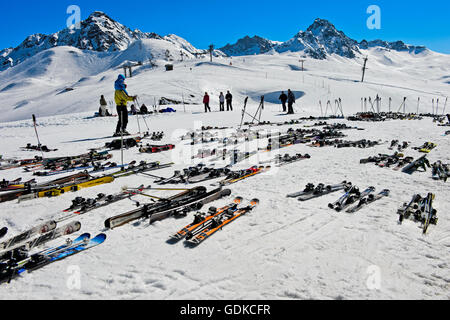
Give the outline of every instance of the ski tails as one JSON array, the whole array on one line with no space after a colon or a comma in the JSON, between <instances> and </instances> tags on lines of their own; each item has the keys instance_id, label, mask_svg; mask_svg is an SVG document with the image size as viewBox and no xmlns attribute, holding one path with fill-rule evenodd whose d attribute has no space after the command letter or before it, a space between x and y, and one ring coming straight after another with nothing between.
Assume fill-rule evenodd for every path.
<instances>
[{"instance_id":1,"label":"ski tails","mask_svg":"<svg viewBox=\"0 0 450 320\"><path fill-rule=\"evenodd\" d=\"M0 239L4 237L7 233L8 232L8 228L7 227L3 227L5 228L0 229Z\"/></svg>"}]
</instances>

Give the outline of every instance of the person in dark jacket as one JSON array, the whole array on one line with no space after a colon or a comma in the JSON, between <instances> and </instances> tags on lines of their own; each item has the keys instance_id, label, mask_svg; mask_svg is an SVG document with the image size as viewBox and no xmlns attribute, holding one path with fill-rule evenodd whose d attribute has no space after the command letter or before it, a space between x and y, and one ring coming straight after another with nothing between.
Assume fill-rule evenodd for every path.
<instances>
[{"instance_id":1,"label":"person in dark jacket","mask_svg":"<svg viewBox=\"0 0 450 320\"><path fill-rule=\"evenodd\" d=\"M209 112L207 111L211 112L211 109L209 105L210 101L210 98L207 92L206 92L204 97L203 102L205 106L205 113Z\"/></svg>"},{"instance_id":2,"label":"person in dark jacket","mask_svg":"<svg viewBox=\"0 0 450 320\"><path fill-rule=\"evenodd\" d=\"M137 115L138 113L138 111L135 105L133 103L130 108L130 114L133 115Z\"/></svg>"},{"instance_id":3,"label":"person in dark jacket","mask_svg":"<svg viewBox=\"0 0 450 320\"><path fill-rule=\"evenodd\" d=\"M225 98L226 98L227 106L227 111L233 111L232 100L233 102L233 97L231 93L229 92L231 91L227 91L227 94Z\"/></svg>"},{"instance_id":4,"label":"person in dark jacket","mask_svg":"<svg viewBox=\"0 0 450 320\"><path fill-rule=\"evenodd\" d=\"M147 106L144 104L143 104L140 109L140 113L143 115L150 113L148 111L148 110Z\"/></svg>"},{"instance_id":5,"label":"person in dark jacket","mask_svg":"<svg viewBox=\"0 0 450 320\"><path fill-rule=\"evenodd\" d=\"M286 104L288 99L288 96L283 92L285 91L283 91L280 96L279 99L282 103L283 108L283 112L286 112L287 110Z\"/></svg>"},{"instance_id":6,"label":"person in dark jacket","mask_svg":"<svg viewBox=\"0 0 450 320\"><path fill-rule=\"evenodd\" d=\"M294 104L296 103L296 99L295 96L291 90L288 90L288 114L294 114L293 105Z\"/></svg>"}]
</instances>

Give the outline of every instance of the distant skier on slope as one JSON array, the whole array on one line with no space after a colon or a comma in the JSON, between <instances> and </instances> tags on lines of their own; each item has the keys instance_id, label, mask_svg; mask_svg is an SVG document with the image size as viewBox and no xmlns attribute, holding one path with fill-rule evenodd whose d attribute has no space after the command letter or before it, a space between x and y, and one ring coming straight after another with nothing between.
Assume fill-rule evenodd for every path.
<instances>
[{"instance_id":1,"label":"distant skier on slope","mask_svg":"<svg viewBox=\"0 0 450 320\"><path fill-rule=\"evenodd\" d=\"M296 99L295 96L291 90L289 88L288 93L288 114L294 114L293 105L294 104L296 103Z\"/></svg>"},{"instance_id":2,"label":"distant skier on slope","mask_svg":"<svg viewBox=\"0 0 450 320\"><path fill-rule=\"evenodd\" d=\"M206 92L204 97L203 102L205 106L205 113L209 112L207 111L211 112L211 109L209 105L210 101L210 98L207 92Z\"/></svg>"},{"instance_id":3,"label":"distant skier on slope","mask_svg":"<svg viewBox=\"0 0 450 320\"><path fill-rule=\"evenodd\" d=\"M221 112L225 111L225 97L223 93L224 92L221 92L219 97L220 109Z\"/></svg>"},{"instance_id":4,"label":"distant skier on slope","mask_svg":"<svg viewBox=\"0 0 450 320\"><path fill-rule=\"evenodd\" d=\"M287 110L286 104L288 100L288 96L283 92L285 91L283 91L280 96L279 99L282 102L283 112L286 112Z\"/></svg>"},{"instance_id":5,"label":"distant skier on slope","mask_svg":"<svg viewBox=\"0 0 450 320\"><path fill-rule=\"evenodd\" d=\"M231 93L229 92L231 91L227 91L226 99L227 105L227 111L233 111L232 100L233 102L233 97Z\"/></svg>"},{"instance_id":6,"label":"distant skier on slope","mask_svg":"<svg viewBox=\"0 0 450 320\"><path fill-rule=\"evenodd\" d=\"M118 118L119 118L116 130L114 136L121 136L121 134L130 135L126 130L127 125L128 123L128 119L127 102L130 102L136 100L137 96L130 96L126 90L127 86L124 82L125 80L125 76L120 74L115 82L115 100L117 107Z\"/></svg>"}]
</instances>

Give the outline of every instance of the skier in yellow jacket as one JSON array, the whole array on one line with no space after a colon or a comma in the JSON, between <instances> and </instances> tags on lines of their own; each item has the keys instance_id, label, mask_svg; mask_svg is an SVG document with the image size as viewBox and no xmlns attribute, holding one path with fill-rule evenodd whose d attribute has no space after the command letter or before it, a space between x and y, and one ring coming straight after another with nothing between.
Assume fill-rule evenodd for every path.
<instances>
[{"instance_id":1,"label":"skier in yellow jacket","mask_svg":"<svg viewBox=\"0 0 450 320\"><path fill-rule=\"evenodd\" d=\"M114 136L130 135L126 130L128 122L128 117L127 102L130 102L136 100L137 96L130 96L126 91L125 76L123 75L119 75L115 83L115 102L117 106L117 111L119 120L117 126Z\"/></svg>"}]
</instances>

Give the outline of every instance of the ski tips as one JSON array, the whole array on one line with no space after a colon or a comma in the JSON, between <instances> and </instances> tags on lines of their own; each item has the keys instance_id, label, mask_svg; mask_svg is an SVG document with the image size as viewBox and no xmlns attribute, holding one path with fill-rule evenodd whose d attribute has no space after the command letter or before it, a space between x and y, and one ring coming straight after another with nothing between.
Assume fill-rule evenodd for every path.
<instances>
[{"instance_id":1,"label":"ski tips","mask_svg":"<svg viewBox=\"0 0 450 320\"><path fill-rule=\"evenodd\" d=\"M256 206L260 204L260 200L258 199L254 199L250 201L250 202L252 206Z\"/></svg>"},{"instance_id":2,"label":"ski tips","mask_svg":"<svg viewBox=\"0 0 450 320\"><path fill-rule=\"evenodd\" d=\"M237 204L243 203L242 202L244 199L241 197L237 197L234 199L234 203Z\"/></svg>"},{"instance_id":3,"label":"ski tips","mask_svg":"<svg viewBox=\"0 0 450 320\"><path fill-rule=\"evenodd\" d=\"M98 235L93 239L90 241L94 242L103 242L105 241L107 237L106 234L102 233Z\"/></svg>"}]
</instances>

